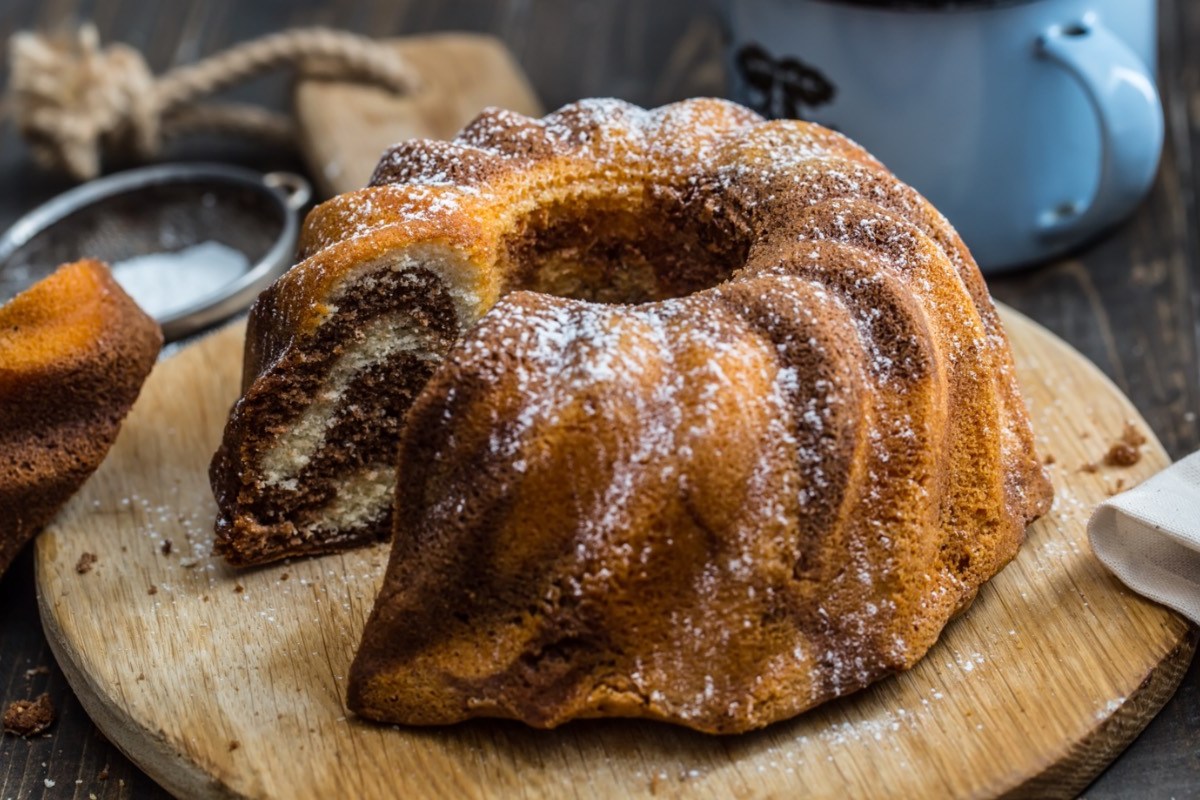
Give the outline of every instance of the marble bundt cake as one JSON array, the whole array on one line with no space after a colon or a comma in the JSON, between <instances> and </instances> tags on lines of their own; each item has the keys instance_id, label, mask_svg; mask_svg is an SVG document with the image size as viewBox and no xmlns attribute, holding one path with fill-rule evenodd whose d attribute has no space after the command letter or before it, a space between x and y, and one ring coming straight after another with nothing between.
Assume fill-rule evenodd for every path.
<instances>
[{"instance_id":1,"label":"marble bundt cake","mask_svg":"<svg viewBox=\"0 0 1200 800\"><path fill-rule=\"evenodd\" d=\"M350 676L349 706L368 718L420 725L499 715L546 727L582 716L639 715L724 733L766 725L915 663L944 626L1017 551L1027 523L1047 508L1051 491L1036 456L1002 328L974 262L945 219L863 150L836 133L798 121L768 122L730 102L693 100L650 111L614 101L585 101L538 120L489 110L450 142L409 142L384 155L369 188L331 200L310 214L302 244L303 261L258 299L247 331L245 395L234 408L211 472L219 504L218 549L236 564L335 548L381 536L395 505L395 538L388 572Z\"/></svg>"},{"instance_id":2,"label":"marble bundt cake","mask_svg":"<svg viewBox=\"0 0 1200 800\"><path fill-rule=\"evenodd\" d=\"M0 575L5 571L24 543L43 527L102 462L156 358L162 343L160 328L124 292L101 262L87 260L65 265L0 308Z\"/></svg>"}]
</instances>

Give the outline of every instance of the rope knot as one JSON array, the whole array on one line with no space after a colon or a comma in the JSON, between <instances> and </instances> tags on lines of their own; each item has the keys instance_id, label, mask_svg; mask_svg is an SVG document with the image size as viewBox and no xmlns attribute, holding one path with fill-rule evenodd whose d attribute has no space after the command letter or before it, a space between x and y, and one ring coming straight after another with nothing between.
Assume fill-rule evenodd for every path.
<instances>
[{"instance_id":1,"label":"rope knot","mask_svg":"<svg viewBox=\"0 0 1200 800\"><path fill-rule=\"evenodd\" d=\"M40 163L83 180L98 176L104 153L118 152L145 160L158 154L164 140L185 133L203 131L240 134L295 145L293 123L287 116L253 106L231 103L197 103L199 99L285 65L301 70L320 65L324 77L370 83L403 95L420 89L420 75L390 48L363 36L320 28L296 28L242 43L194 64L177 67L156 80L140 53L127 45L115 44L101 48L96 28L89 23L70 36L53 38L28 31L14 35L11 42L10 84L16 121Z\"/></svg>"},{"instance_id":2,"label":"rope knot","mask_svg":"<svg viewBox=\"0 0 1200 800\"><path fill-rule=\"evenodd\" d=\"M95 26L85 25L74 36L50 37L28 32L14 35L11 47L11 86L17 125L30 143L36 159L46 167L63 170L83 180L99 175L102 152L121 151L143 159L154 156L160 148L160 120L153 75L139 52L121 43L101 48Z\"/></svg>"}]
</instances>

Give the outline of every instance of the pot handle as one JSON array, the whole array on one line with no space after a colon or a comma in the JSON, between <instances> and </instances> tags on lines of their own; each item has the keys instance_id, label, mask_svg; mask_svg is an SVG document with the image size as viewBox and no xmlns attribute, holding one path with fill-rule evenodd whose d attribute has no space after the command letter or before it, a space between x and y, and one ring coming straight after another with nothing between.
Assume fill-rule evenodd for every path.
<instances>
[{"instance_id":1,"label":"pot handle","mask_svg":"<svg viewBox=\"0 0 1200 800\"><path fill-rule=\"evenodd\" d=\"M304 177L295 173L279 171L263 175L263 183L281 196L290 211L295 212L303 208L312 199L312 187Z\"/></svg>"},{"instance_id":2,"label":"pot handle","mask_svg":"<svg viewBox=\"0 0 1200 800\"><path fill-rule=\"evenodd\" d=\"M1038 224L1041 234L1050 237L1069 233L1074 236L1092 234L1117 221L1135 206L1153 181L1161 155L1164 133L1163 109L1153 76L1147 67L1127 44L1090 15L1081 22L1050 28L1039 37L1036 48L1037 55L1065 68L1083 87L1096 113L1101 135L1101 172L1098 187L1091 200L1083 199L1043 213Z\"/></svg>"}]
</instances>

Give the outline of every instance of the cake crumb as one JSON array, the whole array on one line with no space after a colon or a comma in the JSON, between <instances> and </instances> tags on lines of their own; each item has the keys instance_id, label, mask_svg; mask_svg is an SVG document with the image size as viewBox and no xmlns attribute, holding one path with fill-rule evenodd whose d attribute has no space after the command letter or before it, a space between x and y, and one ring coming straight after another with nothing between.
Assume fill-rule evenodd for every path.
<instances>
[{"instance_id":1,"label":"cake crumb","mask_svg":"<svg viewBox=\"0 0 1200 800\"><path fill-rule=\"evenodd\" d=\"M161 547L161 551L164 556L170 556L172 552L173 548L173 542L169 539L165 539L162 543Z\"/></svg>"},{"instance_id":2,"label":"cake crumb","mask_svg":"<svg viewBox=\"0 0 1200 800\"><path fill-rule=\"evenodd\" d=\"M1131 423L1127 422L1124 430L1119 440L1112 444L1104 459L1104 463L1109 466L1126 467L1132 466L1138 463L1141 457L1140 446L1146 443L1146 437Z\"/></svg>"},{"instance_id":3,"label":"cake crumb","mask_svg":"<svg viewBox=\"0 0 1200 800\"><path fill-rule=\"evenodd\" d=\"M234 588L234 593L240 594L245 591L245 587L241 584L237 584Z\"/></svg>"},{"instance_id":4,"label":"cake crumb","mask_svg":"<svg viewBox=\"0 0 1200 800\"><path fill-rule=\"evenodd\" d=\"M1097 464L1089 462L1084 464L1079 468L1079 472L1090 474L1094 474L1098 472L1099 468Z\"/></svg>"},{"instance_id":5,"label":"cake crumb","mask_svg":"<svg viewBox=\"0 0 1200 800\"><path fill-rule=\"evenodd\" d=\"M150 585L147 591L148 595L156 595L158 592L158 587L155 585Z\"/></svg>"},{"instance_id":6,"label":"cake crumb","mask_svg":"<svg viewBox=\"0 0 1200 800\"><path fill-rule=\"evenodd\" d=\"M38 675L48 675L50 671L48 667L42 665L25 671L24 676L27 681Z\"/></svg>"},{"instance_id":7,"label":"cake crumb","mask_svg":"<svg viewBox=\"0 0 1200 800\"><path fill-rule=\"evenodd\" d=\"M229 742L228 747L228 751L232 752L240 748L240 741L235 739Z\"/></svg>"},{"instance_id":8,"label":"cake crumb","mask_svg":"<svg viewBox=\"0 0 1200 800\"><path fill-rule=\"evenodd\" d=\"M34 700L17 700L8 705L3 714L3 731L27 738L47 730L55 719L55 712L48 693L44 693Z\"/></svg>"},{"instance_id":9,"label":"cake crumb","mask_svg":"<svg viewBox=\"0 0 1200 800\"><path fill-rule=\"evenodd\" d=\"M1047 454L1043 460L1043 464L1047 466L1054 465L1056 462L1056 457L1052 454Z\"/></svg>"},{"instance_id":10,"label":"cake crumb","mask_svg":"<svg viewBox=\"0 0 1200 800\"><path fill-rule=\"evenodd\" d=\"M288 580L290 576L288 572L283 572L280 576L280 581L286 581Z\"/></svg>"},{"instance_id":11,"label":"cake crumb","mask_svg":"<svg viewBox=\"0 0 1200 800\"><path fill-rule=\"evenodd\" d=\"M1113 444L1105 456L1104 463L1108 466L1127 467L1132 466L1140 460L1140 452L1135 448L1123 442L1119 442Z\"/></svg>"},{"instance_id":12,"label":"cake crumb","mask_svg":"<svg viewBox=\"0 0 1200 800\"><path fill-rule=\"evenodd\" d=\"M98 557L94 554L89 552L84 552L80 557L75 567L77 574L85 574L91 571L94 564L98 561Z\"/></svg>"},{"instance_id":13,"label":"cake crumb","mask_svg":"<svg viewBox=\"0 0 1200 800\"><path fill-rule=\"evenodd\" d=\"M97 780L103 782L109 780L109 767L105 766L97 775Z\"/></svg>"}]
</instances>

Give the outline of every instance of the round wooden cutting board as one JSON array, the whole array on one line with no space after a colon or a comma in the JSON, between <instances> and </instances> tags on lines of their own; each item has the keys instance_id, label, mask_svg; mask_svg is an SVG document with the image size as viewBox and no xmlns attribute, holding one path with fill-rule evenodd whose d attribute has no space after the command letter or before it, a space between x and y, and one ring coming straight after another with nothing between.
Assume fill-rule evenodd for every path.
<instances>
[{"instance_id":1,"label":"round wooden cutting board","mask_svg":"<svg viewBox=\"0 0 1200 800\"><path fill-rule=\"evenodd\" d=\"M1084 358L1027 319L1005 311L1022 383L1057 492L1053 513L1032 527L1019 557L989 584L917 667L857 694L756 733L720 738L649 722L603 721L573 723L549 732L486 720L440 729L406 729L361 723L343 706L347 671L388 555L384 546L239 573L210 558L214 507L205 471L239 386L243 327L221 331L157 366L106 462L36 544L41 615L54 652L86 709L106 735L165 788L183 797L578 797L898 797L1073 796L1131 741L1177 687L1195 648L1195 636L1181 617L1124 589L1091 555L1084 532L1088 516L1098 501L1159 471L1169 460L1130 403ZM1150 438L1136 466L1085 471L1120 437L1128 420ZM99 558L83 575L75 566L86 552Z\"/></svg>"}]
</instances>

